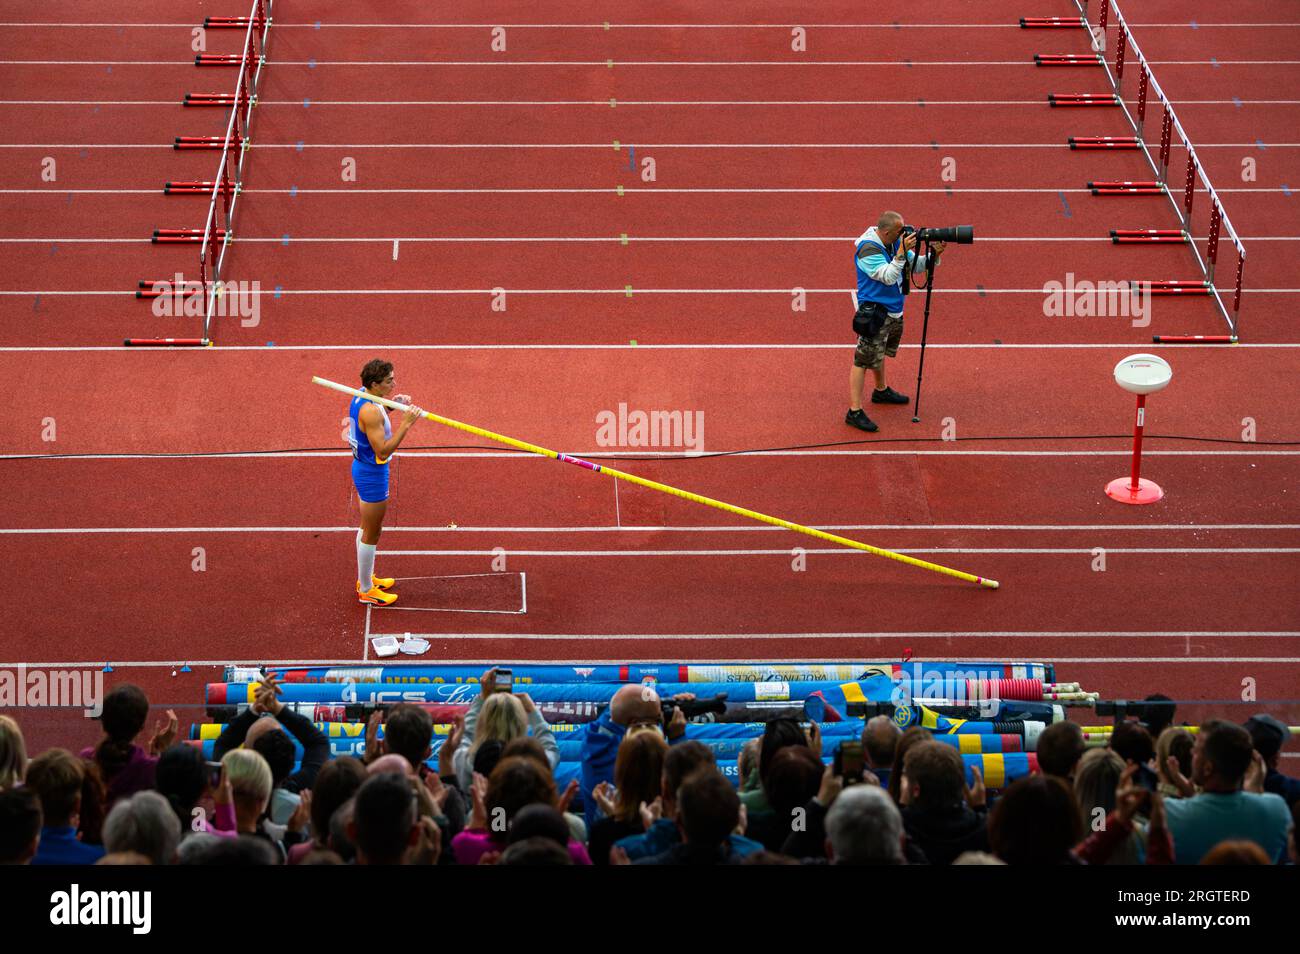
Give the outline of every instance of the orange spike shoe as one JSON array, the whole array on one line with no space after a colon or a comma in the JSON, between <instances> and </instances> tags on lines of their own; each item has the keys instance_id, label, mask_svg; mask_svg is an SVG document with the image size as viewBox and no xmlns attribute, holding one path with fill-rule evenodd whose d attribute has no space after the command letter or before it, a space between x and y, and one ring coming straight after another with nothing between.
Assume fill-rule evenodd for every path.
<instances>
[{"instance_id":1,"label":"orange spike shoe","mask_svg":"<svg viewBox=\"0 0 1300 954\"><path fill-rule=\"evenodd\" d=\"M357 588L358 601L365 604L384 606L390 605L398 600L397 594L385 592L377 586L373 586L370 590L363 592L358 581Z\"/></svg>"}]
</instances>

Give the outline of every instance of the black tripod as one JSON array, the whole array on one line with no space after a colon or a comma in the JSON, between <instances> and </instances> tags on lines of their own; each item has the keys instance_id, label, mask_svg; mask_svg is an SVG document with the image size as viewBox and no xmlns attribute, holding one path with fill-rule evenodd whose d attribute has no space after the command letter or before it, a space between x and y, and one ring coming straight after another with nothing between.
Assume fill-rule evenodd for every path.
<instances>
[{"instance_id":1,"label":"black tripod","mask_svg":"<svg viewBox=\"0 0 1300 954\"><path fill-rule=\"evenodd\" d=\"M924 241L922 250L927 265L926 273L924 316L915 397L913 423L920 423L919 413L924 362L933 286L934 272L937 261L931 260L929 241ZM911 276L907 275L906 280L911 281Z\"/></svg>"}]
</instances>

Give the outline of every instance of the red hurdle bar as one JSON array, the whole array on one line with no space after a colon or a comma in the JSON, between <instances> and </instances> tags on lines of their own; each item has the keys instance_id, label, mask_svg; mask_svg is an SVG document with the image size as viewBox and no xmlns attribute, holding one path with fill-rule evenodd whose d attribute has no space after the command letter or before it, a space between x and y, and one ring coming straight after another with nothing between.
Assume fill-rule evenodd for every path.
<instances>
[{"instance_id":1,"label":"red hurdle bar","mask_svg":"<svg viewBox=\"0 0 1300 954\"><path fill-rule=\"evenodd\" d=\"M249 16L210 16L205 18L204 25L206 29L222 29L235 28L244 29L248 27L251 21L256 28L261 29L265 24L264 14L259 13L256 19Z\"/></svg>"},{"instance_id":2,"label":"red hurdle bar","mask_svg":"<svg viewBox=\"0 0 1300 954\"><path fill-rule=\"evenodd\" d=\"M1051 106L1076 107L1115 107L1119 105L1119 99L1112 93L1056 93L1048 95L1048 101Z\"/></svg>"},{"instance_id":3,"label":"red hurdle bar","mask_svg":"<svg viewBox=\"0 0 1300 954\"><path fill-rule=\"evenodd\" d=\"M1152 342L1160 344L1238 344L1238 337L1234 335L1153 335Z\"/></svg>"},{"instance_id":4,"label":"red hurdle bar","mask_svg":"<svg viewBox=\"0 0 1300 954\"><path fill-rule=\"evenodd\" d=\"M1095 150L1111 149L1135 150L1140 147L1139 140L1135 137L1120 136L1120 137L1104 136L1100 137L1069 137L1068 142L1071 149Z\"/></svg>"},{"instance_id":5,"label":"red hurdle bar","mask_svg":"<svg viewBox=\"0 0 1300 954\"><path fill-rule=\"evenodd\" d=\"M1034 59L1035 64L1040 67L1097 66L1101 64L1101 59L1098 55L1092 54L1035 54Z\"/></svg>"},{"instance_id":6,"label":"red hurdle bar","mask_svg":"<svg viewBox=\"0 0 1300 954\"><path fill-rule=\"evenodd\" d=\"M1138 230L1110 230L1110 236L1114 244L1185 244L1188 240L1188 234L1181 230L1148 229Z\"/></svg>"},{"instance_id":7,"label":"red hurdle bar","mask_svg":"<svg viewBox=\"0 0 1300 954\"><path fill-rule=\"evenodd\" d=\"M1203 280L1159 280L1143 282L1130 281L1130 288L1137 290L1147 289L1154 296L1209 296L1214 289L1211 284Z\"/></svg>"},{"instance_id":8,"label":"red hurdle bar","mask_svg":"<svg viewBox=\"0 0 1300 954\"><path fill-rule=\"evenodd\" d=\"M199 149L206 149L213 150L226 148L228 142L219 136L177 136L174 141L174 149L178 150Z\"/></svg>"},{"instance_id":9,"label":"red hurdle bar","mask_svg":"<svg viewBox=\"0 0 1300 954\"><path fill-rule=\"evenodd\" d=\"M1050 29L1084 27L1086 28L1086 24L1082 17L1071 18L1059 17L1023 17L1019 19L1021 28L1034 29Z\"/></svg>"},{"instance_id":10,"label":"red hurdle bar","mask_svg":"<svg viewBox=\"0 0 1300 954\"><path fill-rule=\"evenodd\" d=\"M202 53L195 56L195 65L201 67L219 67L242 66L242 58L237 54L212 54Z\"/></svg>"},{"instance_id":11,"label":"red hurdle bar","mask_svg":"<svg viewBox=\"0 0 1300 954\"><path fill-rule=\"evenodd\" d=\"M211 342L207 339L201 338L128 338L123 341L124 347L204 347L211 346Z\"/></svg>"},{"instance_id":12,"label":"red hurdle bar","mask_svg":"<svg viewBox=\"0 0 1300 954\"><path fill-rule=\"evenodd\" d=\"M212 181L168 181L164 187L164 194L198 194L211 195L217 189L224 193L230 192L233 188L233 184L228 180L224 180L219 184Z\"/></svg>"},{"instance_id":13,"label":"red hurdle bar","mask_svg":"<svg viewBox=\"0 0 1300 954\"><path fill-rule=\"evenodd\" d=\"M163 288L172 289L174 282L170 279L164 279L156 281L140 280L138 284L138 289L135 293L136 299L156 299L164 294Z\"/></svg>"},{"instance_id":14,"label":"red hurdle bar","mask_svg":"<svg viewBox=\"0 0 1300 954\"><path fill-rule=\"evenodd\" d=\"M1149 78L1149 74L1146 65L1144 61L1140 61L1141 65L1137 110L1139 126L1144 123Z\"/></svg>"},{"instance_id":15,"label":"red hurdle bar","mask_svg":"<svg viewBox=\"0 0 1300 954\"><path fill-rule=\"evenodd\" d=\"M1218 204L1216 200L1212 204L1212 211L1207 246L1207 260L1209 264L1209 270L1211 277L1217 262L1217 254L1221 221L1221 212Z\"/></svg>"},{"instance_id":16,"label":"red hurdle bar","mask_svg":"<svg viewBox=\"0 0 1300 954\"><path fill-rule=\"evenodd\" d=\"M205 93L186 93L183 102L184 107L207 107L230 106L236 102L234 93L207 92ZM246 95L240 104L248 102Z\"/></svg>"},{"instance_id":17,"label":"red hurdle bar","mask_svg":"<svg viewBox=\"0 0 1300 954\"><path fill-rule=\"evenodd\" d=\"M1162 195L1166 193L1164 185L1158 181L1090 181L1087 185L1093 195Z\"/></svg>"},{"instance_id":18,"label":"red hurdle bar","mask_svg":"<svg viewBox=\"0 0 1300 954\"><path fill-rule=\"evenodd\" d=\"M1121 28L1118 33L1116 59L1116 75L1117 79L1122 79L1128 35L1126 29Z\"/></svg>"},{"instance_id":19,"label":"red hurdle bar","mask_svg":"<svg viewBox=\"0 0 1300 954\"><path fill-rule=\"evenodd\" d=\"M1237 317L1239 313L1240 303L1242 292L1242 285L1244 266L1244 252L1239 250L1238 265L1235 284L1235 291L1233 305L1233 325L1235 330L1237 323Z\"/></svg>"},{"instance_id":20,"label":"red hurdle bar","mask_svg":"<svg viewBox=\"0 0 1300 954\"><path fill-rule=\"evenodd\" d=\"M1198 165L1195 154L1189 151L1185 192L1185 208L1189 223L1192 209L1194 194L1195 178Z\"/></svg>"},{"instance_id":21,"label":"red hurdle bar","mask_svg":"<svg viewBox=\"0 0 1300 954\"><path fill-rule=\"evenodd\" d=\"M1162 120L1161 143L1159 156L1160 162L1160 177L1166 178L1170 153L1170 144L1172 128L1172 114L1167 103L1165 102Z\"/></svg>"},{"instance_id":22,"label":"red hurdle bar","mask_svg":"<svg viewBox=\"0 0 1300 954\"><path fill-rule=\"evenodd\" d=\"M152 244L200 243L204 240L205 229L157 229L153 231ZM217 229L217 240L223 240L226 235L226 229ZM204 281L206 287L206 279Z\"/></svg>"}]
</instances>

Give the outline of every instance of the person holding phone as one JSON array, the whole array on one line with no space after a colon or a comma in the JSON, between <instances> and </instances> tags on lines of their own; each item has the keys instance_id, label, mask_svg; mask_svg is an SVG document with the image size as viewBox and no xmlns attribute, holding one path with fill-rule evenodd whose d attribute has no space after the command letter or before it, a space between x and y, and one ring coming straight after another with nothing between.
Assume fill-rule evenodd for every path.
<instances>
[{"instance_id":1,"label":"person holding phone","mask_svg":"<svg viewBox=\"0 0 1300 954\"><path fill-rule=\"evenodd\" d=\"M494 666L480 677L480 693L475 698L465 716L463 734L452 755L451 764L462 791L468 793L472 787L474 758L479 747L492 740L503 744L530 734L542 747L552 770L559 764L559 749L552 730L527 693L513 693L513 679L511 670ZM444 761L440 753L440 767Z\"/></svg>"}]
</instances>

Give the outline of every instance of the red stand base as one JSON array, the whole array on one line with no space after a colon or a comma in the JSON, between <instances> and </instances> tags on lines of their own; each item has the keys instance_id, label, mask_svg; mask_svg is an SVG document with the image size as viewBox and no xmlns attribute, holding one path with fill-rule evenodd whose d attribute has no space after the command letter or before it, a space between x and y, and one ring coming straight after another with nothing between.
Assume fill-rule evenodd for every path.
<instances>
[{"instance_id":1,"label":"red stand base","mask_svg":"<svg viewBox=\"0 0 1300 954\"><path fill-rule=\"evenodd\" d=\"M1106 485L1105 494L1112 499L1125 504L1149 504L1157 502L1163 498L1164 494L1162 489L1154 482L1145 478L1139 478L1139 486L1135 491L1132 487L1132 477L1121 477L1110 482Z\"/></svg>"}]
</instances>

